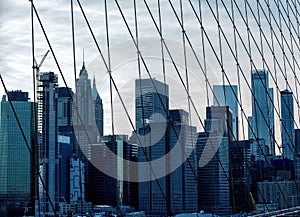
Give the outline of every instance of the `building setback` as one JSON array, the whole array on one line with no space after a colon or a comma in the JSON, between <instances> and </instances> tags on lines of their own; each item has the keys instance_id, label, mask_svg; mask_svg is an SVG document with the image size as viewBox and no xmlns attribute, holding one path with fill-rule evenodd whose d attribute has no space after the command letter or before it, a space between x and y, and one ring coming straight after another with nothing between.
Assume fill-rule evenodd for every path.
<instances>
[{"instance_id":1,"label":"building setback","mask_svg":"<svg viewBox=\"0 0 300 217\"><path fill-rule=\"evenodd\" d=\"M238 140L239 138L239 130L238 126L239 122L238 115L238 86L236 85L213 85L213 93L214 91L213 104L215 106L228 106L231 108L232 112L232 126L233 140Z\"/></svg>"}]
</instances>

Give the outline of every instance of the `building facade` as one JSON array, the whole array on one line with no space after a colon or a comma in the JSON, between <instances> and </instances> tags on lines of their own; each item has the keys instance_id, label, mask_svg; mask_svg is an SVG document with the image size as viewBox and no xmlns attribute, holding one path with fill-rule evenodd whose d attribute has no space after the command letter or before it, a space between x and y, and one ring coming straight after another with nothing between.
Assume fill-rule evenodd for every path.
<instances>
[{"instance_id":1,"label":"building facade","mask_svg":"<svg viewBox=\"0 0 300 217\"><path fill-rule=\"evenodd\" d=\"M293 160L295 155L294 153L296 152L295 145L295 137L294 132L295 134L294 123L294 110L293 97L293 93L287 90L285 90L280 92L281 100L281 122L282 126L281 127L282 147L282 153L284 157L285 158Z\"/></svg>"},{"instance_id":2,"label":"building facade","mask_svg":"<svg viewBox=\"0 0 300 217\"><path fill-rule=\"evenodd\" d=\"M20 216L25 214L32 215L34 210L35 182L35 173L34 160L26 146L26 143L23 137L15 116L9 102L5 96L3 96L0 106L0 186L0 215L4 217L9 216ZM34 132L35 127L34 120L34 103L30 102L28 96L28 92L17 91L13 91L8 93L9 98L13 106L25 136L30 149L35 151Z\"/></svg>"},{"instance_id":3,"label":"building facade","mask_svg":"<svg viewBox=\"0 0 300 217\"><path fill-rule=\"evenodd\" d=\"M102 137L102 142L91 145L91 159L88 163L88 169L89 177L87 185L87 201L97 205L109 205L115 207L115 206L130 205L131 191L131 187L130 182L124 181L129 179L131 169L124 159L131 160L132 158L133 145L128 142L128 137L125 135L110 135ZM109 176L105 171L111 172L112 176Z\"/></svg>"},{"instance_id":4,"label":"building facade","mask_svg":"<svg viewBox=\"0 0 300 217\"><path fill-rule=\"evenodd\" d=\"M268 147L268 153L264 154L273 156L275 155L274 140L274 118L273 95L273 88L269 88L268 72L263 70L258 71L252 71L251 76L251 87L253 95L252 96L252 124L253 134L251 139L264 139L265 143Z\"/></svg>"},{"instance_id":5,"label":"building facade","mask_svg":"<svg viewBox=\"0 0 300 217\"><path fill-rule=\"evenodd\" d=\"M56 89L58 81L57 75L52 72L42 73L40 77L41 87L41 91L39 97L40 103L42 106L41 110L42 114L41 113L42 133L41 131L42 139L40 154L41 154L39 161L41 166L41 171L43 178L47 191L47 193L44 189L41 195L42 199L41 206L41 212L46 213L50 216L54 215L55 210L52 208L57 208L57 204L59 195L58 168L58 154L57 131L57 98ZM54 207L51 206L51 202L52 203Z\"/></svg>"},{"instance_id":6,"label":"building facade","mask_svg":"<svg viewBox=\"0 0 300 217\"><path fill-rule=\"evenodd\" d=\"M231 129L233 133L233 140L238 140L239 138L239 131L238 124L239 126L238 111L238 86L236 85L213 85L213 94L214 92L213 101L213 105L216 106L228 106L231 108L232 112L232 129Z\"/></svg>"},{"instance_id":7,"label":"building facade","mask_svg":"<svg viewBox=\"0 0 300 217\"><path fill-rule=\"evenodd\" d=\"M232 139L231 131L228 130L232 127L232 116L231 109L227 106L215 106L206 108L205 132L199 133L197 141L197 161L199 162L198 175L198 199L199 209L208 212L219 215L227 215L232 214L230 182L229 148L229 143Z\"/></svg>"},{"instance_id":8,"label":"building facade","mask_svg":"<svg viewBox=\"0 0 300 217\"><path fill-rule=\"evenodd\" d=\"M197 185L197 166L196 151L194 151L196 144L197 138L196 127L189 126L189 113L181 109L169 110L170 118L172 121L170 124L170 149L171 151L178 142L181 148L177 151L172 153L170 164L170 168L172 168L172 161L175 160L181 162L183 162L181 166L175 170L170 174L169 179L170 186L168 186L169 190L170 208L172 214L187 213L197 212L198 208Z\"/></svg>"},{"instance_id":9,"label":"building facade","mask_svg":"<svg viewBox=\"0 0 300 217\"><path fill-rule=\"evenodd\" d=\"M136 144L138 144L138 162L145 162L154 160L164 156L167 150L169 150L169 137L167 120L169 109L169 86L157 80L145 79L140 79L135 81L135 110L137 139ZM170 212L170 200L166 200L167 194L167 180L170 177L163 177L156 180L138 183L139 209L144 211L149 214L158 214L165 215ZM144 174L152 180L155 175L150 167L145 168L140 166L138 169L138 174ZM161 170L166 172L167 168L166 164L162 165ZM141 147L142 144L145 147Z\"/></svg>"}]
</instances>

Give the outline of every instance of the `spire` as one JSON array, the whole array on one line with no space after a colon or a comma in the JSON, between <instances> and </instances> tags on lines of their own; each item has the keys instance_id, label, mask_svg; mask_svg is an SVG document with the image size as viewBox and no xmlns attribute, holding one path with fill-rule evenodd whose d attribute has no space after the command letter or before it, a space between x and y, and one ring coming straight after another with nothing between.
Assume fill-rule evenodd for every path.
<instances>
[{"instance_id":1,"label":"spire","mask_svg":"<svg viewBox=\"0 0 300 217\"><path fill-rule=\"evenodd\" d=\"M93 74L93 88L96 88L96 85L95 74Z\"/></svg>"},{"instance_id":2,"label":"spire","mask_svg":"<svg viewBox=\"0 0 300 217\"><path fill-rule=\"evenodd\" d=\"M85 65L84 54L84 47L83 50L83 64L82 69L85 69Z\"/></svg>"},{"instance_id":3,"label":"spire","mask_svg":"<svg viewBox=\"0 0 300 217\"><path fill-rule=\"evenodd\" d=\"M88 76L87 71L85 67L84 54L84 48L83 50L83 61L82 70L81 68L80 72L79 76L81 77L84 76L86 80L87 78L88 80Z\"/></svg>"},{"instance_id":4,"label":"spire","mask_svg":"<svg viewBox=\"0 0 300 217\"><path fill-rule=\"evenodd\" d=\"M95 75L94 73L93 80L92 95L93 100L96 100L101 99L101 98L96 87L96 82Z\"/></svg>"}]
</instances>

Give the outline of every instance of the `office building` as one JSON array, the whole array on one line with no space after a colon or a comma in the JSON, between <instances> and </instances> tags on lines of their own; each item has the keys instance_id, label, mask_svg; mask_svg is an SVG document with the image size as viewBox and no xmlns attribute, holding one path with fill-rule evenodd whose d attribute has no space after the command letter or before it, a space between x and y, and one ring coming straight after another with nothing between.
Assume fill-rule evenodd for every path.
<instances>
[{"instance_id":1,"label":"office building","mask_svg":"<svg viewBox=\"0 0 300 217\"><path fill-rule=\"evenodd\" d=\"M138 154L138 162L144 162L151 161L163 157L169 148L169 140L167 118L169 115L169 86L155 79L139 79L135 81L135 106L136 128L139 138L135 143L139 145ZM167 177L163 177L153 181L139 182L138 186L139 200L139 210L143 210L149 214L159 214L164 215L171 212L169 201L163 196L167 194ZM151 181L155 175L149 166L148 167L138 166L138 174L145 174ZM167 174L167 161L166 164L161 166L161 172ZM142 144L144 147L140 148Z\"/></svg>"},{"instance_id":2,"label":"office building","mask_svg":"<svg viewBox=\"0 0 300 217\"><path fill-rule=\"evenodd\" d=\"M197 141L197 161L199 162L198 166L198 206L200 210L204 210L206 212L215 212L212 214L223 215L228 215L232 213L231 199L230 195L229 150L229 142L232 141L231 134L228 128L230 128L232 124L232 114L228 106L223 106L221 107L207 107L206 111L205 132L199 133Z\"/></svg>"},{"instance_id":3,"label":"office building","mask_svg":"<svg viewBox=\"0 0 300 217\"><path fill-rule=\"evenodd\" d=\"M54 211L52 207L50 201L52 202L53 206L57 206L57 199L59 196L58 173L58 161L57 130L57 112L56 114L57 106L57 98L56 89L58 81L57 75L52 72L48 72L40 75L41 88L41 92L39 94L40 105L42 105L41 111L42 113L40 117L42 118L42 140L40 154L41 152L40 161L42 171L41 172L45 186L47 190L47 194L44 190L41 196L41 211L48 214L50 216L54 215L55 209Z\"/></svg>"},{"instance_id":4,"label":"office building","mask_svg":"<svg viewBox=\"0 0 300 217\"><path fill-rule=\"evenodd\" d=\"M259 182L257 183L259 191L262 193L258 194L258 199L257 203L262 205L265 206L268 204L274 204L277 208L279 210L299 206L299 194L297 194L298 190L297 191L298 188L296 184L295 186L295 181L291 180L286 180L282 181L267 181Z\"/></svg>"},{"instance_id":5,"label":"office building","mask_svg":"<svg viewBox=\"0 0 300 217\"><path fill-rule=\"evenodd\" d=\"M70 158L70 204L80 204L85 203L85 170L86 164L76 156L74 156Z\"/></svg>"},{"instance_id":6,"label":"office building","mask_svg":"<svg viewBox=\"0 0 300 217\"><path fill-rule=\"evenodd\" d=\"M175 151L177 152L172 152L171 159L169 167L172 171L172 162L175 161L183 162L181 166L176 169L168 176L170 185L166 187L168 187L170 203L170 209L173 214L177 214L186 212L188 213L197 212L198 201L197 194L197 167L196 150L195 152L197 138L196 127L190 126L188 121L189 117L188 112L181 109L174 110L169 110L170 117L172 121L170 124L170 149L171 151L178 142L180 148Z\"/></svg>"},{"instance_id":7,"label":"office building","mask_svg":"<svg viewBox=\"0 0 300 217\"><path fill-rule=\"evenodd\" d=\"M232 114L232 129L231 129L233 133L233 140L238 140L239 138L239 131L238 124L239 126L238 111L238 86L236 85L213 85L213 94L214 92L213 99L213 105L216 106L228 106L231 108Z\"/></svg>"},{"instance_id":8,"label":"office building","mask_svg":"<svg viewBox=\"0 0 300 217\"><path fill-rule=\"evenodd\" d=\"M31 215L33 214L35 190L35 169L33 164L34 160L30 154L10 104L6 96L3 96L0 106L0 186L0 216L20 216L26 214ZM30 149L35 151L34 132L34 103L30 102L28 96L28 92L17 91L13 91L8 93L9 98L13 106Z\"/></svg>"},{"instance_id":9,"label":"office building","mask_svg":"<svg viewBox=\"0 0 300 217\"><path fill-rule=\"evenodd\" d=\"M289 159L293 160L294 159L296 148L295 150L294 120L294 110L293 97L293 93L287 90L285 90L280 92L281 100L281 127L282 147L282 151L283 157Z\"/></svg>"},{"instance_id":10,"label":"office building","mask_svg":"<svg viewBox=\"0 0 300 217\"><path fill-rule=\"evenodd\" d=\"M229 146L230 170L230 179L232 194L230 194L231 198L231 204L235 206L235 213L246 212L251 212L252 210L250 198L249 194L252 190L252 176L251 151L251 144L252 140L244 140L242 141L234 141L230 142Z\"/></svg>"},{"instance_id":11,"label":"office building","mask_svg":"<svg viewBox=\"0 0 300 217\"><path fill-rule=\"evenodd\" d=\"M168 85L164 83L154 79L153 80L149 79L139 79L135 81L135 104L136 128L137 130L146 126L150 123L166 122L168 114L169 102L169 89Z\"/></svg>"},{"instance_id":12,"label":"office building","mask_svg":"<svg viewBox=\"0 0 300 217\"><path fill-rule=\"evenodd\" d=\"M74 102L73 111L73 118L74 132L76 136L77 140L77 145L75 149L76 154L79 155L80 159L85 160L89 159L90 157L89 144L96 142L96 138L94 137L93 130L93 123L95 123L94 112L94 104L92 99L91 82L92 81L88 78L88 74L84 62L82 68L80 71L79 77L76 81L76 91L73 102Z\"/></svg>"},{"instance_id":13,"label":"office building","mask_svg":"<svg viewBox=\"0 0 300 217\"><path fill-rule=\"evenodd\" d=\"M229 141L233 140L232 130L231 132L232 126L232 112L230 107L228 106L212 106L206 108L206 119L204 120L205 126L205 130L208 132L214 132L218 134L223 137L228 137Z\"/></svg>"},{"instance_id":14,"label":"office building","mask_svg":"<svg viewBox=\"0 0 300 217\"><path fill-rule=\"evenodd\" d=\"M59 202L70 202L70 159L73 155L73 146L70 142L70 137L66 136L58 135L58 150L59 170L59 199L58 197Z\"/></svg>"},{"instance_id":15,"label":"office building","mask_svg":"<svg viewBox=\"0 0 300 217\"><path fill-rule=\"evenodd\" d=\"M75 144L76 142L76 138L74 133L73 124L73 100L74 94L71 88L62 87L58 87L56 88L57 100L57 117L58 135L67 136L70 138L70 144Z\"/></svg>"},{"instance_id":16,"label":"office building","mask_svg":"<svg viewBox=\"0 0 300 217\"><path fill-rule=\"evenodd\" d=\"M114 207L118 205L130 205L131 190L130 189L130 182L123 180L129 180L130 170L129 164L128 164L122 159L132 160L133 145L129 144L127 135L111 135L107 136L102 136L102 143L92 144L91 147L91 159L88 163L88 169L89 177L87 185L87 196L86 200L96 205L109 205ZM106 173L110 172L110 174Z\"/></svg>"},{"instance_id":17,"label":"office building","mask_svg":"<svg viewBox=\"0 0 300 217\"><path fill-rule=\"evenodd\" d=\"M252 127L254 135L251 135L251 139L264 139L269 151L264 154L273 156L275 155L274 140L274 118L273 95L273 88L269 88L268 71L258 70L260 71L252 71L251 76L251 86L253 95L252 96Z\"/></svg>"}]
</instances>

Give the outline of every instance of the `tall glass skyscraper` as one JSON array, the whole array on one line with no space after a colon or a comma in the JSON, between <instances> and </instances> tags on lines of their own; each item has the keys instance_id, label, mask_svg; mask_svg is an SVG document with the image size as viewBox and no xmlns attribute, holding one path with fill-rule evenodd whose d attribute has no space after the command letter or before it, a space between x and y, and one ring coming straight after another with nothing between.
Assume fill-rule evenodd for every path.
<instances>
[{"instance_id":1,"label":"tall glass skyscraper","mask_svg":"<svg viewBox=\"0 0 300 217\"><path fill-rule=\"evenodd\" d=\"M253 93L252 98L252 128L254 132L254 139L264 139L266 144L268 148L268 153L264 153L267 155L275 155L274 140L274 108L272 103L273 99L273 88L269 88L268 72L263 70L257 71L252 71L251 76L251 85Z\"/></svg>"},{"instance_id":2,"label":"tall glass skyscraper","mask_svg":"<svg viewBox=\"0 0 300 217\"><path fill-rule=\"evenodd\" d=\"M164 156L168 147L168 129L161 129L161 126L165 126L167 120L169 109L169 89L167 85L157 80L145 79L140 79L135 81L135 97L136 130L140 136L144 136L145 140L141 139L137 144L139 145L138 154L138 161L142 162L154 160ZM170 207L163 195L167 195L167 177L163 177L157 180L145 182L140 182L138 187L139 197L139 209L145 211L150 214L167 214ZM150 180L154 175L150 167L145 168L140 166L138 169L139 174L146 173ZM156 138L158 133L157 129L165 130L166 131L160 138ZM139 142L145 143L144 145L149 146L142 149ZM165 171L167 170L166 166L162 165L161 170Z\"/></svg>"},{"instance_id":3,"label":"tall glass skyscraper","mask_svg":"<svg viewBox=\"0 0 300 217\"><path fill-rule=\"evenodd\" d=\"M282 147L283 155L284 157L289 159L294 160L295 143L294 126L294 112L293 97L293 93L288 90L285 90L280 92L281 96L281 113L282 125L281 129L282 143Z\"/></svg>"},{"instance_id":4,"label":"tall glass skyscraper","mask_svg":"<svg viewBox=\"0 0 300 217\"><path fill-rule=\"evenodd\" d=\"M238 116L238 99L237 101L238 95L238 86L236 85L231 85L233 86L227 85L213 85L213 90L214 94L213 99L213 105L216 106L228 106L231 108L232 112L232 126L233 140L237 140L239 139Z\"/></svg>"},{"instance_id":5,"label":"tall glass skyscraper","mask_svg":"<svg viewBox=\"0 0 300 217\"><path fill-rule=\"evenodd\" d=\"M215 106L206 108L205 132L200 132L198 136L197 145L197 155L199 164L198 173L198 198L199 208L207 212L213 212L218 215L226 215L232 214L232 207L230 199L230 183L229 179L230 175L229 154L229 143L232 139L229 129L232 123L232 117L231 109L227 106Z\"/></svg>"},{"instance_id":6,"label":"tall glass skyscraper","mask_svg":"<svg viewBox=\"0 0 300 217\"><path fill-rule=\"evenodd\" d=\"M137 130L146 126L151 122L165 122L167 118L168 114L169 104L169 89L168 85L154 79L152 84L151 79L139 79L135 81L135 101L136 105L135 109L136 119L136 128ZM153 115L155 114L161 114L159 115Z\"/></svg>"},{"instance_id":7,"label":"tall glass skyscraper","mask_svg":"<svg viewBox=\"0 0 300 217\"><path fill-rule=\"evenodd\" d=\"M177 213L182 213L187 212L192 213L198 211L197 196L197 166L196 151L192 151L195 149L196 145L197 138L196 127L193 126L189 126L189 113L181 109L175 109L169 111L170 117L172 121L170 128L170 150L172 150L178 141L180 144L180 151L172 152L173 154L171 158L184 163L170 174L169 186L167 186L169 189L170 209L173 214ZM170 167L172 167L172 163L171 163ZM187 158L189 160L184 160Z\"/></svg>"},{"instance_id":8,"label":"tall glass skyscraper","mask_svg":"<svg viewBox=\"0 0 300 217\"><path fill-rule=\"evenodd\" d=\"M0 108L0 216L22 216L26 213L26 209L32 212L34 205L33 201L34 197L34 180L35 182L33 160L30 154L18 125L12 109L5 95L3 96ZM30 102L28 96L28 92L14 91L8 93L10 100L11 100L24 133L31 150L34 150L34 118L33 109L34 103Z\"/></svg>"}]
</instances>

